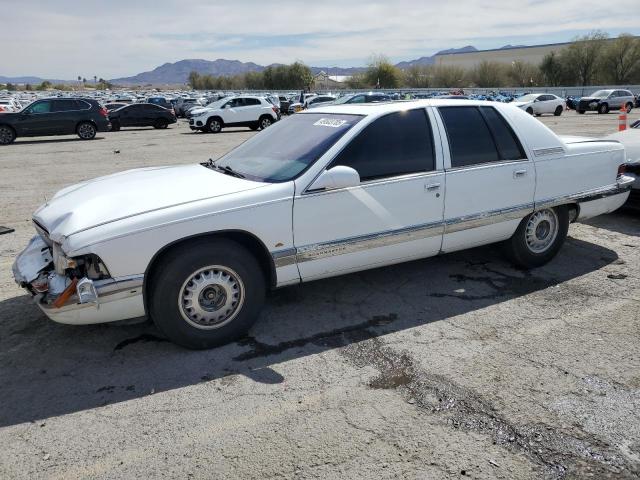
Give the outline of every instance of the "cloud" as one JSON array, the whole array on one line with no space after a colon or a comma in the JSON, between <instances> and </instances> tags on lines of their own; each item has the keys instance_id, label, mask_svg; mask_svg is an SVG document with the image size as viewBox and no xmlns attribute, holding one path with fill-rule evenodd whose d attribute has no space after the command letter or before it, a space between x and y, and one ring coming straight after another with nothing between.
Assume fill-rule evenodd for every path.
<instances>
[{"instance_id":1,"label":"cloud","mask_svg":"<svg viewBox=\"0 0 640 480\"><path fill-rule=\"evenodd\" d=\"M458 2L357 0L302 3L296 0L213 2L206 0L103 1L34 0L27 2L14 2L10 9L4 9L0 41L7 54L0 69L2 75L37 75L55 78L74 78L78 75L110 78L132 75L167 62L188 58L227 58L264 64L300 60L312 65L327 66L363 65L372 53L382 53L398 61L432 54L441 49L472 44L478 48L496 48L508 43L533 44L566 41L577 35L599 28L613 34L625 31L637 34L640 27L638 19L629 13L638 9L634 0L622 0L606 3L590 0L566 0L562 2L546 0L481 0L465 0Z\"/></svg>"}]
</instances>

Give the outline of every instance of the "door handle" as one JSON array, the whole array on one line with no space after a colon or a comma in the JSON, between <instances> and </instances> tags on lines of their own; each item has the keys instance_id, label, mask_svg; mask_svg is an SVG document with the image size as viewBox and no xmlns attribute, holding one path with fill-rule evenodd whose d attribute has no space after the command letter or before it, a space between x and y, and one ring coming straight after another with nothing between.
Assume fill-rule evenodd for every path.
<instances>
[{"instance_id":1,"label":"door handle","mask_svg":"<svg viewBox=\"0 0 640 480\"><path fill-rule=\"evenodd\" d=\"M515 170L513 173L514 178L522 177L526 175L527 171L526 169L521 169L523 170Z\"/></svg>"},{"instance_id":2,"label":"door handle","mask_svg":"<svg viewBox=\"0 0 640 480\"><path fill-rule=\"evenodd\" d=\"M429 191L433 191L441 189L440 188L440 183L435 183L431 184L425 184L425 190Z\"/></svg>"}]
</instances>

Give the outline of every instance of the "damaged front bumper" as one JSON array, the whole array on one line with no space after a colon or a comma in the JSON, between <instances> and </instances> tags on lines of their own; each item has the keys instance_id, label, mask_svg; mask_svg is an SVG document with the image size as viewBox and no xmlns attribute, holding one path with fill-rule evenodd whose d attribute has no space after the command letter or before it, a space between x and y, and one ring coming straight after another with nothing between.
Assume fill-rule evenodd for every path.
<instances>
[{"instance_id":1,"label":"damaged front bumper","mask_svg":"<svg viewBox=\"0 0 640 480\"><path fill-rule=\"evenodd\" d=\"M14 263L12 269L15 281L33 296L35 302L50 319L59 323L72 324L90 324L110 322L144 316L143 289L143 275L114 278L107 278L96 280L85 277L79 278L58 273L54 267L55 261L52 248L38 235L33 237L23 252L19 254Z\"/></svg>"}]
</instances>

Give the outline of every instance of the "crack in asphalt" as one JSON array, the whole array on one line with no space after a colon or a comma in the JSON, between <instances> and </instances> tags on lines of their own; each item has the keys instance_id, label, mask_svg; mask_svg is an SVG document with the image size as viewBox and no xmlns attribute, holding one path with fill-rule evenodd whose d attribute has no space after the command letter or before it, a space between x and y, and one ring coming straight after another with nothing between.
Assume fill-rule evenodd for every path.
<instances>
[{"instance_id":1,"label":"crack in asphalt","mask_svg":"<svg viewBox=\"0 0 640 480\"><path fill-rule=\"evenodd\" d=\"M166 338L159 337L159 336L147 333L144 333L137 336L123 340L116 345L113 350L116 351L121 350L129 345L141 342L169 342Z\"/></svg>"},{"instance_id":2,"label":"crack in asphalt","mask_svg":"<svg viewBox=\"0 0 640 480\"><path fill-rule=\"evenodd\" d=\"M608 444L582 431L577 435L545 424L514 425L500 415L492 404L473 391L455 383L443 376L420 370L408 354L395 352L365 330L357 338L352 338L349 346L340 352L356 366L373 366L380 374L369 383L370 388L397 390L412 404L426 412L445 416L447 425L452 428L472 431L491 436L493 443L512 451L521 453L543 469L546 477L552 479L572 478L587 474L596 478L637 478L640 473L640 465L629 463Z\"/></svg>"}]
</instances>

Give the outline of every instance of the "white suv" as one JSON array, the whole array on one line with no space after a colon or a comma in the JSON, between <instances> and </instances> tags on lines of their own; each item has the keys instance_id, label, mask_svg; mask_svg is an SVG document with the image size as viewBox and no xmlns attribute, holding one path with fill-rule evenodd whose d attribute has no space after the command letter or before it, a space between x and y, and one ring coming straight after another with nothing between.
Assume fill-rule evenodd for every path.
<instances>
[{"instance_id":1,"label":"white suv","mask_svg":"<svg viewBox=\"0 0 640 480\"><path fill-rule=\"evenodd\" d=\"M255 130L266 128L278 120L277 109L263 97L253 96L235 96L225 98L209 105L205 108L197 110L189 121L190 129L195 130L200 130L204 132L218 133L225 127L232 127L245 126Z\"/></svg>"}]
</instances>

